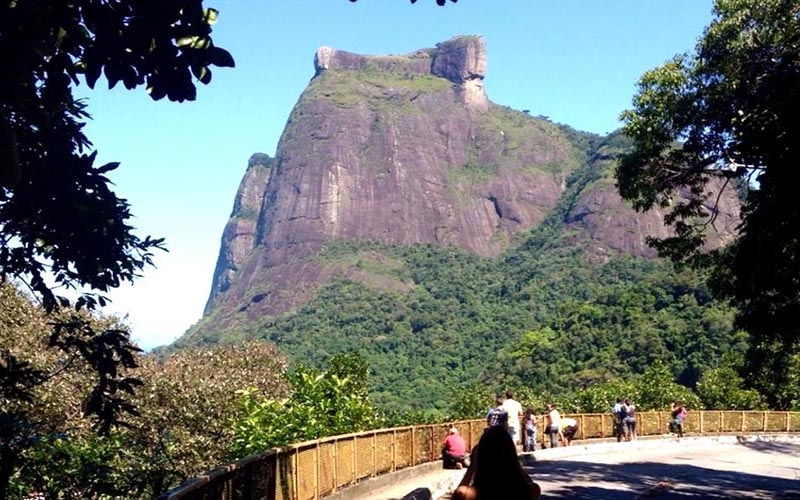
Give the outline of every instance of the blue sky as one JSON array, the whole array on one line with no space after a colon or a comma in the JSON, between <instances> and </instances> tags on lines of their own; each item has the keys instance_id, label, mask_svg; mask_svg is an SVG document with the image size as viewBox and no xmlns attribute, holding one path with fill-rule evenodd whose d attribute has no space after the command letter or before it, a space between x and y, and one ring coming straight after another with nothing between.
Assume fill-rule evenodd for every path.
<instances>
[{"instance_id":1,"label":"blue sky","mask_svg":"<svg viewBox=\"0 0 800 500\"><path fill-rule=\"evenodd\" d=\"M98 162L121 161L121 167L111 175L118 194L131 202L137 234L166 238L169 252L156 254L156 268L150 269L132 286L124 286L110 295L114 303L106 312L126 316L134 337L144 348L170 343L200 318L210 290L221 234L231 210L234 196L251 154L261 152L273 155L291 109L314 73L313 55L323 45L361 54L406 54L461 34L482 34L487 46L486 91L491 101L602 135L619 127L618 114L629 106L641 74L680 53L691 51L711 17L712 0L463 0L439 8L433 0L419 0L414 6L407 0L228 0L206 0L205 5L221 12L213 34L216 44L231 51L237 67L214 69L211 85L199 87L198 100L190 103L152 102L143 90L106 90L102 79L93 91L82 85L75 92L87 98L93 120L84 129L98 151Z\"/></svg>"}]
</instances>

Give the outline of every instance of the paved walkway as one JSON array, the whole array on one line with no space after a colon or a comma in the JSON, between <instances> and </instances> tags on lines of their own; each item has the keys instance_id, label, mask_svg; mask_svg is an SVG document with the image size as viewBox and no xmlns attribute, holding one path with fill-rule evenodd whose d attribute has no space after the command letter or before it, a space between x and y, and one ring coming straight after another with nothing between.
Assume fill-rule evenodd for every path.
<instances>
[{"instance_id":1,"label":"paved walkway","mask_svg":"<svg viewBox=\"0 0 800 500\"><path fill-rule=\"evenodd\" d=\"M540 450L522 457L526 469L541 486L544 499L562 498L624 500L655 499L800 499L800 436L773 435L742 438L732 436L643 439L628 443L611 442L590 444L575 443L572 447ZM438 464L359 496L351 497L360 500L399 500L417 488L428 488L433 499L446 499L463 475L463 471L442 470Z\"/></svg>"},{"instance_id":2,"label":"paved walkway","mask_svg":"<svg viewBox=\"0 0 800 500\"><path fill-rule=\"evenodd\" d=\"M527 469L542 488L544 498L606 499L610 500L663 499L800 499L800 440L786 438L739 440L731 436L723 438L690 438L649 441L640 446L636 443L615 443L601 452L577 453L533 463ZM636 450L625 450L630 445L639 446Z\"/></svg>"}]
</instances>

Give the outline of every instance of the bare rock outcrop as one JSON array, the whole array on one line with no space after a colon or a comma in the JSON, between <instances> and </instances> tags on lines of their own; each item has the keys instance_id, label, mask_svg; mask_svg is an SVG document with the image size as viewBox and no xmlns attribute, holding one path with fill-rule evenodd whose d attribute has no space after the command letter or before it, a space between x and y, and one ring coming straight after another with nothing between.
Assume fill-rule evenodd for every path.
<instances>
[{"instance_id":1,"label":"bare rock outcrop","mask_svg":"<svg viewBox=\"0 0 800 500\"><path fill-rule=\"evenodd\" d=\"M482 85L486 70L486 49L482 37L467 35L403 56L366 56L323 47L314 56L316 73L290 114L273 162L251 162L237 195L231 220L226 228L203 324L208 328L223 327L235 317L246 320L279 315L308 302L318 287L343 270L330 267L320 255L326 244L336 240L372 241L390 245L428 244L458 247L482 256L497 257L523 232L536 227L558 206L563 206L568 179L577 169L587 168L591 157L574 130L489 102ZM653 254L645 242L646 236L661 236L665 230L658 213L638 215L620 200L612 179L597 180L570 200L563 223L573 229L570 233L604 251L646 256ZM345 269L346 275L358 279L358 269ZM726 232L734 221L725 215ZM729 206L729 214L738 214L737 207Z\"/></svg>"},{"instance_id":2,"label":"bare rock outcrop","mask_svg":"<svg viewBox=\"0 0 800 500\"><path fill-rule=\"evenodd\" d=\"M255 242L257 221L263 198L272 170L272 158L265 154L258 153L251 156L247 169L236 194L230 218L224 229L221 241L221 246L213 278L211 294L205 310L206 314L210 312L214 297L224 293L230 288L232 280L253 249Z\"/></svg>"}]
</instances>

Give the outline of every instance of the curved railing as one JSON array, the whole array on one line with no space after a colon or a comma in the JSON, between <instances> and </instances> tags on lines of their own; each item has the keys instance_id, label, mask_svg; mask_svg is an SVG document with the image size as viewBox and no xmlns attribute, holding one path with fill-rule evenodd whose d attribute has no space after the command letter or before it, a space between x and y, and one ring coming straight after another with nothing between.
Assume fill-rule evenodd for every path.
<instances>
[{"instance_id":1,"label":"curved railing","mask_svg":"<svg viewBox=\"0 0 800 500\"><path fill-rule=\"evenodd\" d=\"M328 496L363 480L440 459L440 445L447 433L449 423L394 428L330 437L269 450L218 468L195 478L160 496L155 500L185 500L208 499L233 500L309 500ZM800 432L800 412L754 411L694 411L689 413L684 425L684 433L691 435L747 434L787 432ZM571 414L580 423L576 441L614 438L614 417L609 414ZM642 436L668 433L669 412L639 412L637 416L637 434ZM485 427L483 419L455 422L470 448L476 443ZM543 421L538 435L544 439Z\"/></svg>"}]
</instances>

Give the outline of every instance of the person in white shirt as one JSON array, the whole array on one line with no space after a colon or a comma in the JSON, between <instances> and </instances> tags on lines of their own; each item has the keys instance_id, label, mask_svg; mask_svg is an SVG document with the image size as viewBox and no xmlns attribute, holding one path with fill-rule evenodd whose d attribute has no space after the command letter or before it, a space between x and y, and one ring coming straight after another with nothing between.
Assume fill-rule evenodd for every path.
<instances>
[{"instance_id":1,"label":"person in white shirt","mask_svg":"<svg viewBox=\"0 0 800 500\"><path fill-rule=\"evenodd\" d=\"M560 414L553 404L548 404L546 407L547 414L546 415L546 431L549 436L550 443L550 447L554 448L558 446L558 440L560 429Z\"/></svg>"},{"instance_id":2,"label":"person in white shirt","mask_svg":"<svg viewBox=\"0 0 800 500\"><path fill-rule=\"evenodd\" d=\"M513 392L509 389L506 393L506 397L502 405L508 416L508 431L515 445L521 444L521 422L523 415L523 409L521 404L513 398Z\"/></svg>"}]
</instances>

